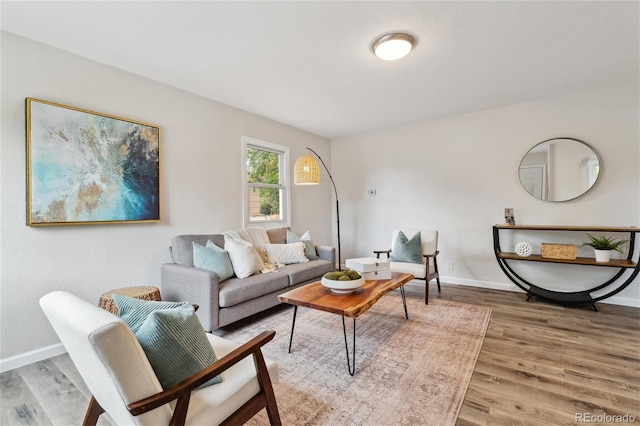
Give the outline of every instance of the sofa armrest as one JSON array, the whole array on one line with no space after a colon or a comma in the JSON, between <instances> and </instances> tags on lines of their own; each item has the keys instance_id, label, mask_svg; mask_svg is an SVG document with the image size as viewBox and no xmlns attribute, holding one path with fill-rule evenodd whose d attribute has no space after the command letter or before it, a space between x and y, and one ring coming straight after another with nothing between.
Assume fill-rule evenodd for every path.
<instances>
[{"instance_id":1,"label":"sofa armrest","mask_svg":"<svg viewBox=\"0 0 640 426\"><path fill-rule=\"evenodd\" d=\"M322 246L316 245L315 248L318 255L320 259L326 260L331 262L331 263L335 265L336 254L335 253L336 251L334 247L328 246Z\"/></svg>"},{"instance_id":2,"label":"sofa armrest","mask_svg":"<svg viewBox=\"0 0 640 426\"><path fill-rule=\"evenodd\" d=\"M219 292L219 277L215 272L203 269L177 264L168 263L161 266L161 293L164 300L173 301L187 301L193 304L198 304L199 308L196 313L206 331L211 331L218 328Z\"/></svg>"}]
</instances>

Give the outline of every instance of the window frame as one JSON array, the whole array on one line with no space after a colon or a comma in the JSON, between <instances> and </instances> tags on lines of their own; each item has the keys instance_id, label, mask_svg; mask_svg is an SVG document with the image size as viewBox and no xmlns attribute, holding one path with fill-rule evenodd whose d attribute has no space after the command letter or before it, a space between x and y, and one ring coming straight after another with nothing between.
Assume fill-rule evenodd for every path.
<instances>
[{"instance_id":1,"label":"window frame","mask_svg":"<svg viewBox=\"0 0 640 426\"><path fill-rule=\"evenodd\" d=\"M241 140L242 156L241 154L242 190L243 216L243 223L244 227L251 226L272 227L285 226L290 227L291 223L291 213L290 180L289 172L290 168L290 147L270 142L247 136L242 136ZM271 152L281 155L280 168L280 185L266 184L249 184L247 175L248 149L251 148ZM251 221L249 195L251 187L266 188L276 188L281 189L282 198L281 201L281 220L273 221Z\"/></svg>"}]
</instances>

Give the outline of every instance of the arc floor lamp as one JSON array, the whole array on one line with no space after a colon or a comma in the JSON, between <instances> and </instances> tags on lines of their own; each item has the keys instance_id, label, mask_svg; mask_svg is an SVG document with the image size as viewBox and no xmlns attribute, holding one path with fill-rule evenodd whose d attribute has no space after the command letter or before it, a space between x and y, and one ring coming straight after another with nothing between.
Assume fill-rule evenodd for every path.
<instances>
[{"instance_id":1,"label":"arc floor lamp","mask_svg":"<svg viewBox=\"0 0 640 426\"><path fill-rule=\"evenodd\" d=\"M299 185L315 185L320 183L320 169L316 158L308 154L306 154L298 158L294 166L294 184ZM341 250L340 231L339 208L339 204L338 195L335 183L326 165L319 155L313 150L307 147L306 149L312 152L323 165L332 183L336 199L336 213L338 253L338 270L341 270Z\"/></svg>"}]
</instances>

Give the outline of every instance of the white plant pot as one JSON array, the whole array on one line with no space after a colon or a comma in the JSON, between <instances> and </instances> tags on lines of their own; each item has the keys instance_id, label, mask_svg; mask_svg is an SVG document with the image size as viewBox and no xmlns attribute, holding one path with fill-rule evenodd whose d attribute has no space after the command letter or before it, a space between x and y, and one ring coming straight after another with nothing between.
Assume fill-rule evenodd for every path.
<instances>
[{"instance_id":1,"label":"white plant pot","mask_svg":"<svg viewBox=\"0 0 640 426\"><path fill-rule=\"evenodd\" d=\"M596 262L610 262L611 250L602 250L594 249Z\"/></svg>"}]
</instances>

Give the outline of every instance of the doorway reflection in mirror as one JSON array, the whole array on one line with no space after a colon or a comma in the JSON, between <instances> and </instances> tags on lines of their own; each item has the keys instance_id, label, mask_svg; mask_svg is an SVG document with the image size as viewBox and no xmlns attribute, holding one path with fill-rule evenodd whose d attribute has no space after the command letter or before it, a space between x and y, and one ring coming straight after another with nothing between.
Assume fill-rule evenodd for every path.
<instances>
[{"instance_id":1,"label":"doorway reflection in mirror","mask_svg":"<svg viewBox=\"0 0 640 426\"><path fill-rule=\"evenodd\" d=\"M582 141L571 138L554 138L542 142L533 147L523 158L519 167L519 178L522 185L528 193L539 199L549 201L567 201L579 197L590 189L598 179L600 170L600 161L598 156L592 148Z\"/></svg>"}]
</instances>

